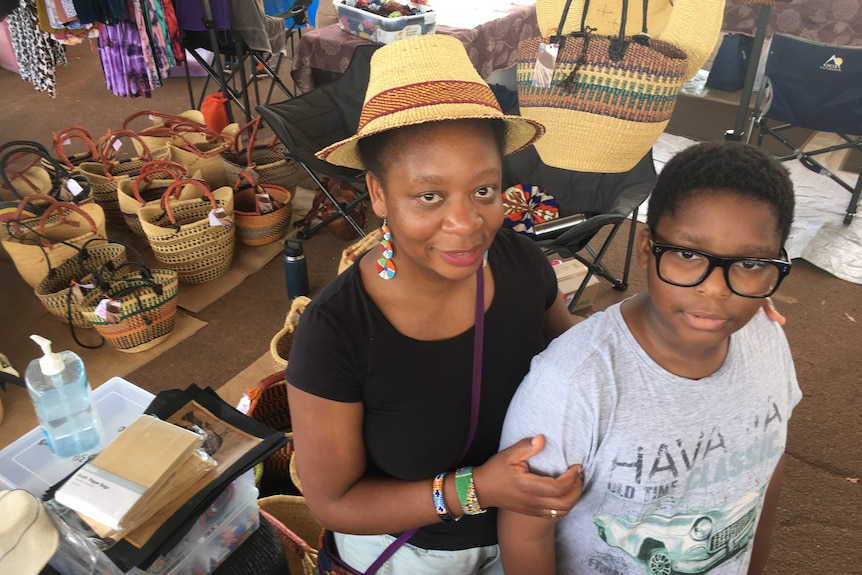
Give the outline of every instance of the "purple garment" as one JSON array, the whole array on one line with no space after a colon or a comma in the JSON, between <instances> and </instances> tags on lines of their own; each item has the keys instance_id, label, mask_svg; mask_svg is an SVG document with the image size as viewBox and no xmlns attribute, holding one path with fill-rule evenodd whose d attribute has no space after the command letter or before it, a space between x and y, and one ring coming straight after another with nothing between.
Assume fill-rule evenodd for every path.
<instances>
[{"instance_id":1,"label":"purple garment","mask_svg":"<svg viewBox=\"0 0 862 575\"><path fill-rule=\"evenodd\" d=\"M99 37L99 52L107 87L115 95L127 97L150 96L151 92L147 64L142 51L140 34L136 26L131 23L122 21L112 26L104 26Z\"/></svg>"}]
</instances>

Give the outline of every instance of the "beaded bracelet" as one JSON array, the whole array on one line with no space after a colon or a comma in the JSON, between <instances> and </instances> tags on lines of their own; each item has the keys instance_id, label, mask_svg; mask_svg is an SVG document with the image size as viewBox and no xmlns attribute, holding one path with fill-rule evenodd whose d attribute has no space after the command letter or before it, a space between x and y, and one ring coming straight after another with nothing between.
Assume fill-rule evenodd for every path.
<instances>
[{"instance_id":1,"label":"beaded bracelet","mask_svg":"<svg viewBox=\"0 0 862 575\"><path fill-rule=\"evenodd\" d=\"M465 514L468 515L478 515L486 512L487 510L481 507L478 501L473 478L473 466L468 466L456 469L456 488L458 493L459 501Z\"/></svg>"},{"instance_id":2,"label":"beaded bracelet","mask_svg":"<svg viewBox=\"0 0 862 575\"><path fill-rule=\"evenodd\" d=\"M461 517L455 517L450 514L446 505L444 495L444 481L448 472L444 472L435 476L432 485L432 494L434 506L437 513L441 520L445 522L451 522L459 520Z\"/></svg>"}]
</instances>

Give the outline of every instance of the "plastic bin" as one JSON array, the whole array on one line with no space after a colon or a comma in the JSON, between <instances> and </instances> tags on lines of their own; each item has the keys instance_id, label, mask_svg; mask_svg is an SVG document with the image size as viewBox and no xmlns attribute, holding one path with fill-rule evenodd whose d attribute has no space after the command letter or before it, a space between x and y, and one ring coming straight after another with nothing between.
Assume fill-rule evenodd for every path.
<instances>
[{"instance_id":1,"label":"plastic bin","mask_svg":"<svg viewBox=\"0 0 862 575\"><path fill-rule=\"evenodd\" d=\"M436 29L436 12L427 6L404 2L405 5L418 9L420 13L413 16L405 16L394 18L383 17L360 9L355 7L355 0L333 0L341 29L355 35L377 42L385 44L404 38L435 33Z\"/></svg>"},{"instance_id":2,"label":"plastic bin","mask_svg":"<svg viewBox=\"0 0 862 575\"><path fill-rule=\"evenodd\" d=\"M92 455L88 453L66 459L56 456L49 448L40 427L36 427L0 451L0 488L23 488L40 499L47 489L71 473ZM93 400L103 425L103 435L101 443L92 453L97 453L115 438L124 427L139 417L154 398L153 394L119 377L114 377L93 390Z\"/></svg>"},{"instance_id":3,"label":"plastic bin","mask_svg":"<svg viewBox=\"0 0 862 575\"><path fill-rule=\"evenodd\" d=\"M254 483L253 469L234 480L199 519L178 544L165 555L156 559L145 572L133 567L126 575L169 575L210 574L259 527L259 514L257 502L258 491ZM92 550L77 549L63 539L58 551L50 561L51 566L66 575L124 575L122 571L103 553Z\"/></svg>"}]
</instances>

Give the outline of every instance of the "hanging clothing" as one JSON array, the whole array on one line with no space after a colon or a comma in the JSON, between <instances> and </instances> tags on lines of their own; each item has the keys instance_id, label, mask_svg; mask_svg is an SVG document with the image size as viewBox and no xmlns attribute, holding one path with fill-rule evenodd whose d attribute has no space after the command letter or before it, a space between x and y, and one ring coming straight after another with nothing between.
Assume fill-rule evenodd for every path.
<instances>
[{"instance_id":1,"label":"hanging clothing","mask_svg":"<svg viewBox=\"0 0 862 575\"><path fill-rule=\"evenodd\" d=\"M98 22L109 24L113 24L126 18L126 7L125 0L73 0L75 10L79 20L84 24Z\"/></svg>"},{"instance_id":2,"label":"hanging clothing","mask_svg":"<svg viewBox=\"0 0 862 575\"><path fill-rule=\"evenodd\" d=\"M56 98L56 78L55 74L56 66L66 64L65 48L53 39L50 34L41 31L39 27L39 18L35 0L21 0L18 9L12 12L7 18L13 50L19 69L19 75L26 81L31 82L38 91L48 91L51 98Z\"/></svg>"}]
</instances>

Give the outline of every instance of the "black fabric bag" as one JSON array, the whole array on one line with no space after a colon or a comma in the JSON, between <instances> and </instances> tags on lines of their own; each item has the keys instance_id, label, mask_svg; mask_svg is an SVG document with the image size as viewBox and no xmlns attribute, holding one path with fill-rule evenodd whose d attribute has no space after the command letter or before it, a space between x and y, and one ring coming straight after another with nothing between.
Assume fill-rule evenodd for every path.
<instances>
[{"instance_id":1,"label":"black fabric bag","mask_svg":"<svg viewBox=\"0 0 862 575\"><path fill-rule=\"evenodd\" d=\"M726 91L736 91L742 89L753 49L754 37L740 33L731 33L725 35L721 43L706 81L706 87Z\"/></svg>"}]
</instances>

